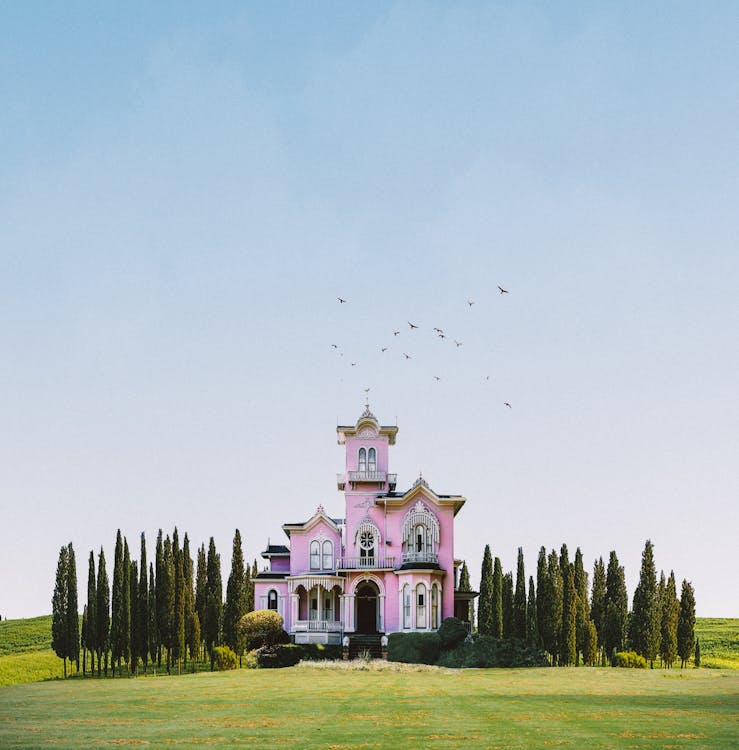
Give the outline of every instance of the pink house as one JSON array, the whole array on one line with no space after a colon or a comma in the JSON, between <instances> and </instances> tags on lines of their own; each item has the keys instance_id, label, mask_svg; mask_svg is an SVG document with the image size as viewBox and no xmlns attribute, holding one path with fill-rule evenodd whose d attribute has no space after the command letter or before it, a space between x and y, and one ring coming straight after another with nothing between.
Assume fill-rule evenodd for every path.
<instances>
[{"instance_id":1,"label":"pink house","mask_svg":"<svg viewBox=\"0 0 739 750\"><path fill-rule=\"evenodd\" d=\"M340 643L345 635L378 635L398 631L425 631L437 629L444 618L456 614L466 621L470 593L456 592L457 561L454 556L454 519L466 500L460 495L436 494L420 476L406 492L396 492L396 475L389 472L389 447L395 444L398 427L380 425L367 406L354 426L337 426L338 444L345 446L345 471L337 476L338 489L344 492L344 510L341 518L329 515L321 504L307 521L282 524L291 546L269 544L262 555L270 565L255 578L255 609L274 609L283 616L285 628L296 642Z\"/></svg>"}]
</instances>

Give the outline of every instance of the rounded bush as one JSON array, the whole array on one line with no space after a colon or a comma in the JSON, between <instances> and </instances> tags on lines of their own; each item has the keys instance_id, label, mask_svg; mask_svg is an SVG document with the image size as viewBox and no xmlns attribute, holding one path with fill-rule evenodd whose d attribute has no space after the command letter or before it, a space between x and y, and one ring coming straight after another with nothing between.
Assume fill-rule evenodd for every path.
<instances>
[{"instance_id":1,"label":"rounded bush","mask_svg":"<svg viewBox=\"0 0 739 750\"><path fill-rule=\"evenodd\" d=\"M283 628L283 619L278 613L272 610L257 610L243 615L239 622L239 635L243 640L247 650L251 650L284 642L289 639Z\"/></svg>"},{"instance_id":2,"label":"rounded bush","mask_svg":"<svg viewBox=\"0 0 739 750\"><path fill-rule=\"evenodd\" d=\"M238 660L237 656L233 650L227 646L219 646L214 648L214 666L216 671L224 671L234 669L237 667Z\"/></svg>"},{"instance_id":3,"label":"rounded bush","mask_svg":"<svg viewBox=\"0 0 739 750\"><path fill-rule=\"evenodd\" d=\"M288 667L296 665L301 660L301 651L300 647L293 644L274 644L261 647L253 652L260 668L277 668Z\"/></svg>"},{"instance_id":4,"label":"rounded bush","mask_svg":"<svg viewBox=\"0 0 739 750\"><path fill-rule=\"evenodd\" d=\"M449 617L444 619L438 631L440 641L441 649L446 650L453 649L464 641L468 634L468 629L466 623L455 617Z\"/></svg>"},{"instance_id":5,"label":"rounded bush","mask_svg":"<svg viewBox=\"0 0 739 750\"><path fill-rule=\"evenodd\" d=\"M612 667L646 669L647 665L646 659L642 656L633 651L615 653L612 662Z\"/></svg>"}]
</instances>

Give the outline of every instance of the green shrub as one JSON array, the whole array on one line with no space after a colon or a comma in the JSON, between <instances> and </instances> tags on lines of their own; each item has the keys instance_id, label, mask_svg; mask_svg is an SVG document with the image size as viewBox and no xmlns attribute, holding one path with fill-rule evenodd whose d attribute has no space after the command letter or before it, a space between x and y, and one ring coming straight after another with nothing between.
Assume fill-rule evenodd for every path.
<instances>
[{"instance_id":1,"label":"green shrub","mask_svg":"<svg viewBox=\"0 0 739 750\"><path fill-rule=\"evenodd\" d=\"M337 660L342 658L342 646L337 644L310 644L296 644L296 648L300 649L301 660L309 661L332 660Z\"/></svg>"},{"instance_id":2,"label":"green shrub","mask_svg":"<svg viewBox=\"0 0 739 750\"><path fill-rule=\"evenodd\" d=\"M455 648L441 653L437 665L452 668L526 667L547 666L548 662L545 653L541 650L527 646L525 641L517 639L497 639L492 636L478 634L463 642Z\"/></svg>"},{"instance_id":3,"label":"green shrub","mask_svg":"<svg viewBox=\"0 0 739 750\"><path fill-rule=\"evenodd\" d=\"M456 617L449 617L444 619L438 631L441 650L447 650L452 649L459 645L464 641L468 634L468 629L466 624Z\"/></svg>"},{"instance_id":4,"label":"green shrub","mask_svg":"<svg viewBox=\"0 0 739 750\"><path fill-rule=\"evenodd\" d=\"M256 657L257 663L260 668L278 668L294 666L301 660L301 646L293 644L273 644L256 649L253 653Z\"/></svg>"},{"instance_id":5,"label":"green shrub","mask_svg":"<svg viewBox=\"0 0 739 750\"><path fill-rule=\"evenodd\" d=\"M214 648L214 664L215 670L220 671L235 669L238 663L238 659L237 656L233 650L227 646L219 646Z\"/></svg>"},{"instance_id":6,"label":"green shrub","mask_svg":"<svg viewBox=\"0 0 739 750\"><path fill-rule=\"evenodd\" d=\"M646 659L642 656L633 651L627 652L618 652L613 655L612 664L613 667L646 669L647 665Z\"/></svg>"},{"instance_id":7,"label":"green shrub","mask_svg":"<svg viewBox=\"0 0 739 750\"><path fill-rule=\"evenodd\" d=\"M388 637L388 660L405 663L435 664L439 657L440 651L440 641L439 634L435 632L427 633L391 633Z\"/></svg>"},{"instance_id":8,"label":"green shrub","mask_svg":"<svg viewBox=\"0 0 739 750\"><path fill-rule=\"evenodd\" d=\"M238 624L239 634L245 644L246 650L252 650L264 646L273 645L286 642L289 638L283 628L283 619L278 613L272 610L257 610L243 615Z\"/></svg>"}]
</instances>

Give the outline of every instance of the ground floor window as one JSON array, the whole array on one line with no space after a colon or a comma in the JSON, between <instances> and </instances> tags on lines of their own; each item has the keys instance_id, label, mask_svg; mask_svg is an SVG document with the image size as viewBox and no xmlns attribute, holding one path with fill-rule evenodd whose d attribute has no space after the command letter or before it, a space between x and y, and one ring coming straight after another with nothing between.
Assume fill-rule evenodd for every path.
<instances>
[{"instance_id":1,"label":"ground floor window","mask_svg":"<svg viewBox=\"0 0 739 750\"><path fill-rule=\"evenodd\" d=\"M439 588L437 584L434 584L431 589L431 620L432 628L437 628L440 626L439 619Z\"/></svg>"},{"instance_id":2,"label":"ground floor window","mask_svg":"<svg viewBox=\"0 0 739 750\"><path fill-rule=\"evenodd\" d=\"M406 630L411 628L411 619L412 597L410 586L406 583L403 588L403 626Z\"/></svg>"},{"instance_id":3,"label":"ground floor window","mask_svg":"<svg viewBox=\"0 0 739 750\"><path fill-rule=\"evenodd\" d=\"M270 610L278 610L278 596L276 590L271 590L268 592L267 603L267 608Z\"/></svg>"},{"instance_id":4,"label":"ground floor window","mask_svg":"<svg viewBox=\"0 0 739 750\"><path fill-rule=\"evenodd\" d=\"M419 583L416 588L416 628L426 628L426 588L423 583Z\"/></svg>"}]
</instances>

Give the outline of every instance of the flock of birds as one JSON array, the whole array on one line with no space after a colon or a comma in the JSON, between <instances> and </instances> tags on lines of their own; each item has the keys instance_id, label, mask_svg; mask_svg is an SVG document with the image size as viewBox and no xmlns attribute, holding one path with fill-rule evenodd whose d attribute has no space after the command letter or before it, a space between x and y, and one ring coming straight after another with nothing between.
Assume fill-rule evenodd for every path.
<instances>
[{"instance_id":1,"label":"flock of birds","mask_svg":"<svg viewBox=\"0 0 739 750\"><path fill-rule=\"evenodd\" d=\"M442 340L447 339L447 333L441 327L433 327L432 332L436 337ZM419 325L411 321L407 321L410 333L420 329ZM335 342L330 345L339 356L343 357L344 353ZM451 338L456 348L462 347L464 342L455 338ZM348 304L348 299L341 297L336 297L337 300L340 305ZM509 290L497 285L500 295L509 294ZM412 355L404 351L402 355L405 360L412 360ZM475 304L475 300L467 299L467 305L471 308ZM401 334L401 330L392 330L393 338ZM379 352L384 353L388 351L389 347L381 346ZM502 404L509 409L513 408L507 400ZM432 376L437 383L443 379L437 375ZM351 360L350 367L357 367L359 363ZM490 380L490 374L485 377L486 382Z\"/></svg>"}]
</instances>

